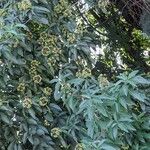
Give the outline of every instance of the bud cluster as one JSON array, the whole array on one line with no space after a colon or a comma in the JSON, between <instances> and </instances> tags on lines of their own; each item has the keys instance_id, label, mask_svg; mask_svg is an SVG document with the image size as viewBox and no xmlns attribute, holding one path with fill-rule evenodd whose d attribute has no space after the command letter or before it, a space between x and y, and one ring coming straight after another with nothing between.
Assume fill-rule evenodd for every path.
<instances>
[{"instance_id":1,"label":"bud cluster","mask_svg":"<svg viewBox=\"0 0 150 150\"><path fill-rule=\"evenodd\" d=\"M64 91L66 93L71 93L71 85L68 83L64 83L66 84L62 84L61 89L61 91Z\"/></svg>"},{"instance_id":2,"label":"bud cluster","mask_svg":"<svg viewBox=\"0 0 150 150\"><path fill-rule=\"evenodd\" d=\"M12 47L14 48L18 47L19 43L19 40L17 38L13 40L15 41L12 43Z\"/></svg>"},{"instance_id":3,"label":"bud cluster","mask_svg":"<svg viewBox=\"0 0 150 150\"><path fill-rule=\"evenodd\" d=\"M101 86L104 87L108 86L109 84L109 82L106 77L102 74L101 73L98 77L98 81Z\"/></svg>"},{"instance_id":4,"label":"bud cluster","mask_svg":"<svg viewBox=\"0 0 150 150\"><path fill-rule=\"evenodd\" d=\"M37 75L37 68L40 63L41 62L39 62L36 60L32 60L31 63L31 67L29 71L30 75L33 76Z\"/></svg>"},{"instance_id":5,"label":"bud cluster","mask_svg":"<svg viewBox=\"0 0 150 150\"><path fill-rule=\"evenodd\" d=\"M71 44L72 44L76 41L76 37L74 33L68 33L67 36L67 41Z\"/></svg>"},{"instance_id":6,"label":"bud cluster","mask_svg":"<svg viewBox=\"0 0 150 150\"><path fill-rule=\"evenodd\" d=\"M43 56L48 57L47 62L49 66L54 66L56 64L57 60L59 61L60 56L62 53L61 49L57 47L58 38L54 35L50 35L46 33L44 33L44 32L40 34L39 43L42 47L42 48L41 52Z\"/></svg>"},{"instance_id":7,"label":"bud cluster","mask_svg":"<svg viewBox=\"0 0 150 150\"><path fill-rule=\"evenodd\" d=\"M28 31L26 31L26 33L28 40L30 40L34 37L33 36L32 32Z\"/></svg>"},{"instance_id":8,"label":"bud cluster","mask_svg":"<svg viewBox=\"0 0 150 150\"><path fill-rule=\"evenodd\" d=\"M44 120L44 125L46 126L50 126L50 122L49 124L48 120Z\"/></svg>"},{"instance_id":9,"label":"bud cluster","mask_svg":"<svg viewBox=\"0 0 150 150\"><path fill-rule=\"evenodd\" d=\"M39 105L42 106L46 106L48 103L48 99L45 97L41 97L39 101Z\"/></svg>"},{"instance_id":10,"label":"bud cluster","mask_svg":"<svg viewBox=\"0 0 150 150\"><path fill-rule=\"evenodd\" d=\"M40 75L36 75L32 77L34 78L33 79L34 83L38 84L39 83L41 82L42 78Z\"/></svg>"},{"instance_id":11,"label":"bud cluster","mask_svg":"<svg viewBox=\"0 0 150 150\"><path fill-rule=\"evenodd\" d=\"M44 87L43 93L48 96L50 96L52 92L52 89L48 87L46 87L45 89Z\"/></svg>"},{"instance_id":12,"label":"bud cluster","mask_svg":"<svg viewBox=\"0 0 150 150\"><path fill-rule=\"evenodd\" d=\"M123 145L121 146L122 150L129 150L130 146L129 148L129 145Z\"/></svg>"},{"instance_id":13,"label":"bud cluster","mask_svg":"<svg viewBox=\"0 0 150 150\"><path fill-rule=\"evenodd\" d=\"M5 23L4 19L0 19L0 29L3 29L5 27Z\"/></svg>"},{"instance_id":14,"label":"bud cluster","mask_svg":"<svg viewBox=\"0 0 150 150\"><path fill-rule=\"evenodd\" d=\"M82 143L78 143L75 148L75 150L84 150L84 147Z\"/></svg>"},{"instance_id":15,"label":"bud cluster","mask_svg":"<svg viewBox=\"0 0 150 150\"><path fill-rule=\"evenodd\" d=\"M6 15L6 13L5 9L1 8L0 9L0 16L2 17Z\"/></svg>"},{"instance_id":16,"label":"bud cluster","mask_svg":"<svg viewBox=\"0 0 150 150\"><path fill-rule=\"evenodd\" d=\"M42 47L46 46L51 47L55 46L57 42L58 39L57 38L55 35L51 35L44 32L42 32L41 34L40 32L40 37L38 41L41 46L42 44Z\"/></svg>"},{"instance_id":17,"label":"bud cluster","mask_svg":"<svg viewBox=\"0 0 150 150\"><path fill-rule=\"evenodd\" d=\"M20 92L24 92L25 90L25 83L20 83L17 88L17 91Z\"/></svg>"},{"instance_id":18,"label":"bud cluster","mask_svg":"<svg viewBox=\"0 0 150 150\"><path fill-rule=\"evenodd\" d=\"M60 0L58 4L56 6L55 4L54 11L56 14L61 14L65 17L70 17L72 14L71 6L69 5L68 1L64 0Z\"/></svg>"},{"instance_id":19,"label":"bud cluster","mask_svg":"<svg viewBox=\"0 0 150 150\"><path fill-rule=\"evenodd\" d=\"M81 71L78 71L76 74L77 77L82 78L86 78L91 77L92 73L91 75L91 69L90 69L86 67Z\"/></svg>"},{"instance_id":20,"label":"bud cluster","mask_svg":"<svg viewBox=\"0 0 150 150\"><path fill-rule=\"evenodd\" d=\"M83 35L83 32L86 32L86 29L82 20L79 20L76 27L75 32L76 33L79 35L79 34L82 35Z\"/></svg>"},{"instance_id":21,"label":"bud cluster","mask_svg":"<svg viewBox=\"0 0 150 150\"><path fill-rule=\"evenodd\" d=\"M32 104L32 100L30 98L26 97L25 98L23 101L23 107L28 109L31 108Z\"/></svg>"},{"instance_id":22,"label":"bud cluster","mask_svg":"<svg viewBox=\"0 0 150 150\"><path fill-rule=\"evenodd\" d=\"M32 38L37 39L35 40L39 39L41 32L43 32L46 28L47 30L47 25L42 24L35 21L29 21L31 22L27 22L29 23L27 24L30 29L31 32L27 32L27 36L28 34L29 39Z\"/></svg>"},{"instance_id":23,"label":"bud cluster","mask_svg":"<svg viewBox=\"0 0 150 150\"><path fill-rule=\"evenodd\" d=\"M85 59L81 59L81 58L77 60L76 59L76 64L82 66L87 66L87 61Z\"/></svg>"},{"instance_id":24,"label":"bud cluster","mask_svg":"<svg viewBox=\"0 0 150 150\"><path fill-rule=\"evenodd\" d=\"M22 1L18 3L18 8L20 11L24 11L32 8L32 4L31 4L30 0L22 0Z\"/></svg>"},{"instance_id":25,"label":"bud cluster","mask_svg":"<svg viewBox=\"0 0 150 150\"><path fill-rule=\"evenodd\" d=\"M41 76L37 74L37 69L40 63L40 62L36 60L32 60L34 61L31 61L31 67L29 71L29 73L31 76L35 84L36 83L40 83L42 79L42 77Z\"/></svg>"},{"instance_id":26,"label":"bud cluster","mask_svg":"<svg viewBox=\"0 0 150 150\"><path fill-rule=\"evenodd\" d=\"M56 138L60 137L61 133L62 132L60 128L54 128L52 129L51 130L51 136L55 138Z\"/></svg>"}]
</instances>

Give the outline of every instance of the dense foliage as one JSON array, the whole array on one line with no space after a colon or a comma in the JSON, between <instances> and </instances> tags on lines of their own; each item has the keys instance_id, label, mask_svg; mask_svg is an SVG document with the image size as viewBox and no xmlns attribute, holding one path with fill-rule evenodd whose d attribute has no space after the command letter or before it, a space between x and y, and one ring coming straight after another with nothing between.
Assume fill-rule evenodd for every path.
<instances>
[{"instance_id":1,"label":"dense foliage","mask_svg":"<svg viewBox=\"0 0 150 150\"><path fill-rule=\"evenodd\" d=\"M8 150L83 150L149 150L150 144L150 99L149 62L148 58L149 54L145 55L148 51L150 42L149 38L138 29L134 28L119 14L119 10L114 4L106 3L102 3L102 1L86 1L83 3L79 1L55 0L1 0L0 5L0 150ZM97 53L97 49L102 50L101 54ZM136 71L133 71L134 67Z\"/></svg>"}]
</instances>

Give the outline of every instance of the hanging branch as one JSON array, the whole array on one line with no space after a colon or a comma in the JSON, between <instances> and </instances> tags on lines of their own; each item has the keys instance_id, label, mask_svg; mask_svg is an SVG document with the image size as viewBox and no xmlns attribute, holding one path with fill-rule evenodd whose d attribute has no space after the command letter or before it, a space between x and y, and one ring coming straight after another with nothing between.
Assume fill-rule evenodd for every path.
<instances>
[{"instance_id":1,"label":"hanging branch","mask_svg":"<svg viewBox=\"0 0 150 150\"><path fill-rule=\"evenodd\" d=\"M78 12L82 18L86 23L88 25L94 30L101 35L106 36L108 35L106 34L101 32L94 27L86 18L83 13L82 13L77 5L75 5L76 8Z\"/></svg>"}]
</instances>

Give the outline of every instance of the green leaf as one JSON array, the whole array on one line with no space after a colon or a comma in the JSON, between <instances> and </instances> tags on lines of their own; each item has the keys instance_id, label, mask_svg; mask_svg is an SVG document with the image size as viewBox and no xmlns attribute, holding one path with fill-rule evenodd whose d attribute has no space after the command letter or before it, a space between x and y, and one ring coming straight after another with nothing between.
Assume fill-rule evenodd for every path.
<instances>
[{"instance_id":1,"label":"green leaf","mask_svg":"<svg viewBox=\"0 0 150 150\"><path fill-rule=\"evenodd\" d=\"M128 94L128 84L127 86L126 84L122 86L122 90L124 95L127 96Z\"/></svg>"},{"instance_id":2,"label":"green leaf","mask_svg":"<svg viewBox=\"0 0 150 150\"><path fill-rule=\"evenodd\" d=\"M10 143L7 149L8 150L14 150L14 147L15 143L13 142L11 143Z\"/></svg>"},{"instance_id":3,"label":"green leaf","mask_svg":"<svg viewBox=\"0 0 150 150\"><path fill-rule=\"evenodd\" d=\"M28 120L27 118L27 122L30 124L32 124L36 125L37 124L36 120L29 118Z\"/></svg>"},{"instance_id":4,"label":"green leaf","mask_svg":"<svg viewBox=\"0 0 150 150\"><path fill-rule=\"evenodd\" d=\"M6 122L4 123L10 124L10 120L7 115L6 115L3 113L0 114L1 116L2 121Z\"/></svg>"},{"instance_id":5,"label":"green leaf","mask_svg":"<svg viewBox=\"0 0 150 150\"><path fill-rule=\"evenodd\" d=\"M31 134L28 138L28 139L32 145L33 143L34 145L34 141L32 136Z\"/></svg>"},{"instance_id":6,"label":"green leaf","mask_svg":"<svg viewBox=\"0 0 150 150\"><path fill-rule=\"evenodd\" d=\"M86 120L86 125L88 129L87 131L87 135L91 137L92 138L93 138L94 132L94 124L93 120L89 121L91 120Z\"/></svg>"},{"instance_id":7,"label":"green leaf","mask_svg":"<svg viewBox=\"0 0 150 150\"><path fill-rule=\"evenodd\" d=\"M33 9L36 13L43 12L49 12L51 11L47 9L47 8L39 6L34 6L32 7Z\"/></svg>"},{"instance_id":8,"label":"green leaf","mask_svg":"<svg viewBox=\"0 0 150 150\"><path fill-rule=\"evenodd\" d=\"M71 111L75 112L76 101L74 100L72 96L70 96L70 98L68 100L68 106L73 110Z\"/></svg>"},{"instance_id":9,"label":"green leaf","mask_svg":"<svg viewBox=\"0 0 150 150\"><path fill-rule=\"evenodd\" d=\"M118 127L116 125L113 129L112 134L113 132L113 136L116 140L118 133Z\"/></svg>"},{"instance_id":10,"label":"green leaf","mask_svg":"<svg viewBox=\"0 0 150 150\"><path fill-rule=\"evenodd\" d=\"M60 88L60 83L58 81L55 86L54 97L56 101L60 99L61 98L61 94L59 90Z\"/></svg>"},{"instance_id":11,"label":"green leaf","mask_svg":"<svg viewBox=\"0 0 150 150\"><path fill-rule=\"evenodd\" d=\"M134 70L136 71L132 71L128 76L128 79L130 79L136 76L139 71L138 70Z\"/></svg>"},{"instance_id":12,"label":"green leaf","mask_svg":"<svg viewBox=\"0 0 150 150\"><path fill-rule=\"evenodd\" d=\"M50 107L58 111L62 111L61 107L58 105L54 103L52 103L51 102Z\"/></svg>"},{"instance_id":13,"label":"green leaf","mask_svg":"<svg viewBox=\"0 0 150 150\"><path fill-rule=\"evenodd\" d=\"M119 102L115 102L116 113L117 112L118 113L120 109L119 110L120 107L118 103Z\"/></svg>"},{"instance_id":14,"label":"green leaf","mask_svg":"<svg viewBox=\"0 0 150 150\"><path fill-rule=\"evenodd\" d=\"M122 106L126 109L127 109L127 103L125 99L126 98L121 97L120 99L119 97L119 101Z\"/></svg>"},{"instance_id":15,"label":"green leaf","mask_svg":"<svg viewBox=\"0 0 150 150\"><path fill-rule=\"evenodd\" d=\"M108 115L105 107L101 106L100 107L99 105L98 110L103 116L108 117Z\"/></svg>"},{"instance_id":16,"label":"green leaf","mask_svg":"<svg viewBox=\"0 0 150 150\"><path fill-rule=\"evenodd\" d=\"M35 113L33 109L29 109L28 111L30 115L31 115L33 119L37 119L35 115Z\"/></svg>"},{"instance_id":17,"label":"green leaf","mask_svg":"<svg viewBox=\"0 0 150 150\"><path fill-rule=\"evenodd\" d=\"M48 19L43 17L44 18L38 17L36 17L36 20L40 23L47 25L49 25L49 23Z\"/></svg>"},{"instance_id":18,"label":"green leaf","mask_svg":"<svg viewBox=\"0 0 150 150\"><path fill-rule=\"evenodd\" d=\"M147 98L146 97L144 94L140 93L137 91L133 91L129 93L133 96L133 99L134 97L137 101L138 100L142 102L145 102L143 101Z\"/></svg>"},{"instance_id":19,"label":"green leaf","mask_svg":"<svg viewBox=\"0 0 150 150\"><path fill-rule=\"evenodd\" d=\"M150 80L148 80L140 76L137 76L132 79L132 80L137 83L142 84L150 84Z\"/></svg>"},{"instance_id":20,"label":"green leaf","mask_svg":"<svg viewBox=\"0 0 150 150\"><path fill-rule=\"evenodd\" d=\"M28 27L26 25L22 24L16 24L15 27L20 27L24 29L29 31Z\"/></svg>"},{"instance_id":21,"label":"green leaf","mask_svg":"<svg viewBox=\"0 0 150 150\"><path fill-rule=\"evenodd\" d=\"M131 122L134 121L130 118L133 116L125 115L122 114L121 118L117 121L124 122Z\"/></svg>"},{"instance_id":22,"label":"green leaf","mask_svg":"<svg viewBox=\"0 0 150 150\"><path fill-rule=\"evenodd\" d=\"M14 150L18 150L17 144L14 144Z\"/></svg>"},{"instance_id":23,"label":"green leaf","mask_svg":"<svg viewBox=\"0 0 150 150\"><path fill-rule=\"evenodd\" d=\"M38 129L37 132L38 136L39 134L40 136L45 134L45 133L42 129Z\"/></svg>"},{"instance_id":24,"label":"green leaf","mask_svg":"<svg viewBox=\"0 0 150 150\"><path fill-rule=\"evenodd\" d=\"M67 148L67 144L63 138L64 137L60 137L60 141L64 148Z\"/></svg>"},{"instance_id":25,"label":"green leaf","mask_svg":"<svg viewBox=\"0 0 150 150\"><path fill-rule=\"evenodd\" d=\"M18 150L23 150L21 144L18 144Z\"/></svg>"},{"instance_id":26,"label":"green leaf","mask_svg":"<svg viewBox=\"0 0 150 150\"><path fill-rule=\"evenodd\" d=\"M19 55L23 57L23 50L21 49L19 49L18 52Z\"/></svg>"},{"instance_id":27,"label":"green leaf","mask_svg":"<svg viewBox=\"0 0 150 150\"><path fill-rule=\"evenodd\" d=\"M25 132L23 135L22 141L24 145L25 144L28 136L28 132Z\"/></svg>"},{"instance_id":28,"label":"green leaf","mask_svg":"<svg viewBox=\"0 0 150 150\"><path fill-rule=\"evenodd\" d=\"M39 145L40 144L40 140L38 138L34 138L34 145ZM39 135L40 135L40 134L39 133ZM41 135L42 135L42 134L41 133Z\"/></svg>"},{"instance_id":29,"label":"green leaf","mask_svg":"<svg viewBox=\"0 0 150 150\"><path fill-rule=\"evenodd\" d=\"M26 62L20 59L18 59L12 55L10 51L6 50L4 51L3 52L4 57L15 64L22 65L26 64L24 63Z\"/></svg>"},{"instance_id":30,"label":"green leaf","mask_svg":"<svg viewBox=\"0 0 150 150\"><path fill-rule=\"evenodd\" d=\"M66 25L68 29L70 32L74 32L74 31L76 27L76 23L73 21L69 21Z\"/></svg>"},{"instance_id":31,"label":"green leaf","mask_svg":"<svg viewBox=\"0 0 150 150\"><path fill-rule=\"evenodd\" d=\"M107 150L116 150L116 148L112 147L114 146L104 144L103 146L102 144L102 149Z\"/></svg>"},{"instance_id":32,"label":"green leaf","mask_svg":"<svg viewBox=\"0 0 150 150\"><path fill-rule=\"evenodd\" d=\"M132 131L136 131L136 130L131 124L127 123L126 124L127 129Z\"/></svg>"},{"instance_id":33,"label":"green leaf","mask_svg":"<svg viewBox=\"0 0 150 150\"><path fill-rule=\"evenodd\" d=\"M118 123L118 127L123 131L124 131L128 133L128 128L122 123Z\"/></svg>"}]
</instances>

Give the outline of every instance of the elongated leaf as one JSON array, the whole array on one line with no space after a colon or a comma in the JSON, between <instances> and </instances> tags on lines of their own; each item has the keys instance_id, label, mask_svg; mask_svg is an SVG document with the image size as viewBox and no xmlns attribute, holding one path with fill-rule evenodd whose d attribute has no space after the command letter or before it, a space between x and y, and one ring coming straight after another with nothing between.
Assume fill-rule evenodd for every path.
<instances>
[{"instance_id":1,"label":"elongated leaf","mask_svg":"<svg viewBox=\"0 0 150 150\"><path fill-rule=\"evenodd\" d=\"M10 118L9 120L8 116L3 113L0 114L2 121L3 121L8 124L10 123Z\"/></svg>"},{"instance_id":2,"label":"elongated leaf","mask_svg":"<svg viewBox=\"0 0 150 150\"><path fill-rule=\"evenodd\" d=\"M102 147L102 149L107 150L116 150L116 148L110 145L108 145L104 144Z\"/></svg>"},{"instance_id":3,"label":"elongated leaf","mask_svg":"<svg viewBox=\"0 0 150 150\"><path fill-rule=\"evenodd\" d=\"M126 98L120 98L119 101L122 106L126 109L127 109L127 103L125 99Z\"/></svg>"},{"instance_id":4,"label":"elongated leaf","mask_svg":"<svg viewBox=\"0 0 150 150\"><path fill-rule=\"evenodd\" d=\"M126 124L120 123L119 122L118 126L121 130L127 132L128 134L128 128L124 125Z\"/></svg>"},{"instance_id":5,"label":"elongated leaf","mask_svg":"<svg viewBox=\"0 0 150 150\"><path fill-rule=\"evenodd\" d=\"M144 94L140 93L137 91L132 91L131 94L133 97L134 98L140 101L144 102L145 98L146 98Z\"/></svg>"},{"instance_id":6,"label":"elongated leaf","mask_svg":"<svg viewBox=\"0 0 150 150\"><path fill-rule=\"evenodd\" d=\"M123 93L126 97L128 94L128 85L123 85L122 88Z\"/></svg>"},{"instance_id":7,"label":"elongated leaf","mask_svg":"<svg viewBox=\"0 0 150 150\"><path fill-rule=\"evenodd\" d=\"M39 6L33 6L33 10L35 11L42 12L49 12L51 11L47 9L47 8Z\"/></svg>"},{"instance_id":8,"label":"elongated leaf","mask_svg":"<svg viewBox=\"0 0 150 150\"><path fill-rule=\"evenodd\" d=\"M58 81L55 86L54 97L56 101L60 99L61 98L61 94L59 90L60 90L60 83Z\"/></svg>"},{"instance_id":9,"label":"elongated leaf","mask_svg":"<svg viewBox=\"0 0 150 150\"><path fill-rule=\"evenodd\" d=\"M8 149L9 150L14 150L14 147L15 143L13 142L9 144Z\"/></svg>"},{"instance_id":10,"label":"elongated leaf","mask_svg":"<svg viewBox=\"0 0 150 150\"><path fill-rule=\"evenodd\" d=\"M136 70L132 72L128 75L129 80L130 79L136 76L136 74L140 71Z\"/></svg>"},{"instance_id":11,"label":"elongated leaf","mask_svg":"<svg viewBox=\"0 0 150 150\"><path fill-rule=\"evenodd\" d=\"M140 76L137 76L133 78L133 81L137 82L135 83L146 84L150 84L150 80L148 80Z\"/></svg>"}]
</instances>

